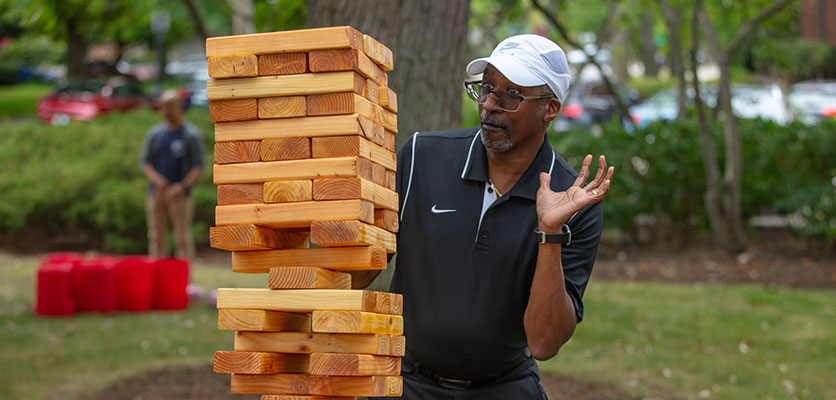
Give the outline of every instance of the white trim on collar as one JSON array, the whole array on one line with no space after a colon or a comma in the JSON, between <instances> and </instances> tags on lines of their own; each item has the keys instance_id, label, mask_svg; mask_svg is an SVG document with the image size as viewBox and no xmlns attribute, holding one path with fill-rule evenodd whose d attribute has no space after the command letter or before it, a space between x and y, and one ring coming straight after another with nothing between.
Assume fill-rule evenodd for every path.
<instances>
[{"instance_id":1,"label":"white trim on collar","mask_svg":"<svg viewBox=\"0 0 836 400\"><path fill-rule=\"evenodd\" d=\"M464 179L467 171L470 165L473 147L475 143L477 138L479 137L481 133L481 129L479 129L473 139L470 146L469 145L469 150L465 165L462 171L461 178Z\"/></svg>"}]
</instances>

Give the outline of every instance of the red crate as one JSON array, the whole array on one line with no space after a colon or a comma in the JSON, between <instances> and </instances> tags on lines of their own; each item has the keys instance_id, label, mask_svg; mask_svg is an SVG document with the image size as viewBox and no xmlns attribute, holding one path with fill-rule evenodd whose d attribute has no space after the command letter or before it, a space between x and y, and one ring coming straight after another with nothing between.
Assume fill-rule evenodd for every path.
<instances>
[{"instance_id":1,"label":"red crate","mask_svg":"<svg viewBox=\"0 0 836 400\"><path fill-rule=\"evenodd\" d=\"M175 258L158 259L154 263L154 308L160 310L178 310L187 308L189 300L186 289L189 278L189 265L187 261Z\"/></svg>"},{"instance_id":2,"label":"red crate","mask_svg":"<svg viewBox=\"0 0 836 400\"><path fill-rule=\"evenodd\" d=\"M154 282L154 273L153 260L144 256L133 256L120 259L115 265L115 284L117 300L117 306L119 310L132 311L138 312L150 310L153 306Z\"/></svg>"}]
</instances>

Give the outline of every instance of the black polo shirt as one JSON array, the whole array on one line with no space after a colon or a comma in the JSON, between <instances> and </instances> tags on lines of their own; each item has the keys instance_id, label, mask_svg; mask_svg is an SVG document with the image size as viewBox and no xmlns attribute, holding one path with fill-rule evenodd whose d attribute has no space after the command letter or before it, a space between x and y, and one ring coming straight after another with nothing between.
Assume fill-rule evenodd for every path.
<instances>
[{"instance_id":1,"label":"black polo shirt","mask_svg":"<svg viewBox=\"0 0 836 400\"><path fill-rule=\"evenodd\" d=\"M454 131L416 133L399 151L397 185L401 205L397 263L391 291L404 294L404 312L408 354L434 373L451 378L476 379L489 377L529 357L523 319L536 266L538 247L533 233L537 223L535 204L540 172L550 172L552 191L565 191L578 175L545 141L533 162L514 187L491 205L480 220L488 175L486 150L479 137L479 127ZM602 204L598 203L582 210L569 220L573 241L562 249L562 261L567 291L573 301L579 321L583 314L582 296L594 263L602 225Z\"/></svg>"}]
</instances>

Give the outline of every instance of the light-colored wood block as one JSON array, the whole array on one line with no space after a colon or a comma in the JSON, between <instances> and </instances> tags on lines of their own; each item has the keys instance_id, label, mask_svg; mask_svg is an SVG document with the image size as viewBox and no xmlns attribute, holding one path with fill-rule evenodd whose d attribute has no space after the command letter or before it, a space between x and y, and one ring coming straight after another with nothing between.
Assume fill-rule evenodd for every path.
<instances>
[{"instance_id":1,"label":"light-colored wood block","mask_svg":"<svg viewBox=\"0 0 836 400\"><path fill-rule=\"evenodd\" d=\"M259 352L216 351L214 355L214 372L221 373L259 374L300 373L309 373L310 367L311 356L299 354L290 354ZM350 360L341 360L345 363L350 362ZM366 361L367 365L372 361Z\"/></svg>"},{"instance_id":2,"label":"light-colored wood block","mask_svg":"<svg viewBox=\"0 0 836 400\"><path fill-rule=\"evenodd\" d=\"M257 55L277 53L302 52L319 49L363 48L364 44L363 34L349 26L332 27L297 30L206 38L206 57L213 57L243 54L253 54Z\"/></svg>"},{"instance_id":3,"label":"light-colored wood block","mask_svg":"<svg viewBox=\"0 0 836 400\"><path fill-rule=\"evenodd\" d=\"M213 166L213 177L215 185L239 183L256 183L274 180L298 180L322 178L351 177L362 177L368 179L373 179L374 169L372 163L365 159L358 157L339 157L341 158L295 160L217 165Z\"/></svg>"},{"instance_id":4,"label":"light-colored wood block","mask_svg":"<svg viewBox=\"0 0 836 400\"><path fill-rule=\"evenodd\" d=\"M392 210L384 209L375 209L375 220L374 225L387 231L397 233L399 229L399 216L397 212Z\"/></svg>"},{"instance_id":5,"label":"light-colored wood block","mask_svg":"<svg viewBox=\"0 0 836 400\"><path fill-rule=\"evenodd\" d=\"M271 119L251 121L220 123L215 124L215 141L219 142L304 137L340 136L351 135L362 135L371 139L372 132L368 133L375 125L369 120L357 115L341 115L314 117Z\"/></svg>"},{"instance_id":6,"label":"light-colored wood block","mask_svg":"<svg viewBox=\"0 0 836 400\"><path fill-rule=\"evenodd\" d=\"M268 75L278 75L299 74L308 72L307 63L307 54L304 52L296 52L294 53L284 53L264 54L258 56L258 73L263 76Z\"/></svg>"},{"instance_id":7,"label":"light-colored wood block","mask_svg":"<svg viewBox=\"0 0 836 400\"><path fill-rule=\"evenodd\" d=\"M390 88L386 87L380 87L379 92L379 97L378 104L381 106L394 113L397 113L398 110L396 93Z\"/></svg>"},{"instance_id":8,"label":"light-colored wood block","mask_svg":"<svg viewBox=\"0 0 836 400\"><path fill-rule=\"evenodd\" d=\"M381 88L376 81L370 79L366 79L364 91L362 95L363 97L376 104L378 104L380 99L380 92Z\"/></svg>"},{"instance_id":9,"label":"light-colored wood block","mask_svg":"<svg viewBox=\"0 0 836 400\"><path fill-rule=\"evenodd\" d=\"M220 79L246 77L253 77L258 75L258 62L255 55L233 55L213 57L207 54L208 60L208 73L211 78L216 79Z\"/></svg>"},{"instance_id":10,"label":"light-colored wood block","mask_svg":"<svg viewBox=\"0 0 836 400\"><path fill-rule=\"evenodd\" d=\"M263 203L263 183L244 183L242 184L224 184L218 185L217 199L218 205L254 204L259 203Z\"/></svg>"},{"instance_id":11,"label":"light-colored wood block","mask_svg":"<svg viewBox=\"0 0 836 400\"><path fill-rule=\"evenodd\" d=\"M282 231L278 231L260 226L250 225L230 225L232 226L214 227L210 227L210 247L231 251L265 250L271 249L309 248L308 235L304 235Z\"/></svg>"},{"instance_id":12,"label":"light-colored wood block","mask_svg":"<svg viewBox=\"0 0 836 400\"><path fill-rule=\"evenodd\" d=\"M259 400L356 400L356 397L334 396L322 396L300 395L262 395Z\"/></svg>"},{"instance_id":13,"label":"light-colored wood block","mask_svg":"<svg viewBox=\"0 0 836 400\"><path fill-rule=\"evenodd\" d=\"M380 125L376 124L372 121L365 117L359 116L358 121L360 125L362 133L360 136L362 136L369 140L378 145L384 145L385 137L385 129ZM337 134L332 136L338 136Z\"/></svg>"},{"instance_id":14,"label":"light-colored wood block","mask_svg":"<svg viewBox=\"0 0 836 400\"><path fill-rule=\"evenodd\" d=\"M279 311L273 311L258 309L218 309L218 329L222 330L245 331L278 332L309 332L311 329L311 318L309 314L303 313L291 313Z\"/></svg>"},{"instance_id":15,"label":"light-colored wood block","mask_svg":"<svg viewBox=\"0 0 836 400\"><path fill-rule=\"evenodd\" d=\"M273 97L282 96L307 95L337 92L348 92L363 93L365 81L362 76L352 71L343 71L341 72L315 73L269 76L263 76L248 78L237 78L212 80L207 82L207 96L209 100Z\"/></svg>"},{"instance_id":16,"label":"light-colored wood block","mask_svg":"<svg viewBox=\"0 0 836 400\"><path fill-rule=\"evenodd\" d=\"M309 354L315 352L340 353L354 353L380 355L403 356L405 352L405 336L342 334L294 332L235 332L234 341L234 350L239 351L254 351Z\"/></svg>"},{"instance_id":17,"label":"light-colored wood block","mask_svg":"<svg viewBox=\"0 0 836 400\"><path fill-rule=\"evenodd\" d=\"M337 178L333 179L318 179L313 181L313 200L339 200L360 199L370 201L374 204L376 208L383 208L398 212L399 203L397 193L363 178Z\"/></svg>"},{"instance_id":18,"label":"light-colored wood block","mask_svg":"<svg viewBox=\"0 0 836 400\"><path fill-rule=\"evenodd\" d=\"M393 70L394 62L393 52L387 47L368 35L364 35L364 53L385 71L389 71Z\"/></svg>"},{"instance_id":19,"label":"light-colored wood block","mask_svg":"<svg viewBox=\"0 0 836 400\"><path fill-rule=\"evenodd\" d=\"M254 120L258 118L258 103L256 99L238 99L234 100L220 100L210 101L209 107L210 119L214 122L222 122L239 121Z\"/></svg>"},{"instance_id":20,"label":"light-colored wood block","mask_svg":"<svg viewBox=\"0 0 836 400\"><path fill-rule=\"evenodd\" d=\"M264 183L264 203L288 203L295 202L312 201L312 180L293 180L291 181L273 181Z\"/></svg>"},{"instance_id":21,"label":"light-colored wood block","mask_svg":"<svg viewBox=\"0 0 836 400\"><path fill-rule=\"evenodd\" d=\"M320 353L313 353L310 356L309 370L311 375L332 376L395 376L400 375L401 367L401 357L381 356L362 354Z\"/></svg>"},{"instance_id":22,"label":"light-colored wood block","mask_svg":"<svg viewBox=\"0 0 836 400\"><path fill-rule=\"evenodd\" d=\"M354 49L339 49L335 50L315 50L308 53L308 65L311 72L355 71L359 73L364 77L368 79L372 79L380 85L388 86L388 76L382 69L360 50Z\"/></svg>"},{"instance_id":23,"label":"light-colored wood block","mask_svg":"<svg viewBox=\"0 0 836 400\"><path fill-rule=\"evenodd\" d=\"M270 269L268 281L268 286L272 289L351 289L351 275L347 273L334 271L323 268L313 267L289 267L284 266L271 268Z\"/></svg>"},{"instance_id":24,"label":"light-colored wood block","mask_svg":"<svg viewBox=\"0 0 836 400\"><path fill-rule=\"evenodd\" d=\"M387 257L384 249L372 246L370 247L323 248L299 249L288 249L264 251L232 252L231 262L233 271L247 273L268 273L270 268L278 266L288 267L293 266L310 266L326 268L341 271L364 270L376 270L385 269L387 264Z\"/></svg>"},{"instance_id":25,"label":"light-colored wood block","mask_svg":"<svg viewBox=\"0 0 836 400\"><path fill-rule=\"evenodd\" d=\"M395 138L394 134L390 131L385 131L383 138L383 142L382 146L389 151L395 152Z\"/></svg>"},{"instance_id":26,"label":"light-colored wood block","mask_svg":"<svg viewBox=\"0 0 836 400\"><path fill-rule=\"evenodd\" d=\"M397 132L397 115L373 103L358 93L346 92L335 93L313 94L307 96L306 110L307 116L321 116L357 113L365 117L391 131Z\"/></svg>"},{"instance_id":27,"label":"light-colored wood block","mask_svg":"<svg viewBox=\"0 0 836 400\"><path fill-rule=\"evenodd\" d=\"M359 136L338 136L334 137L324 137L312 138L311 152L312 158L327 158L357 156L367 159L386 168L394 171L397 167L397 162L395 153L375 144L367 139Z\"/></svg>"},{"instance_id":28,"label":"light-colored wood block","mask_svg":"<svg viewBox=\"0 0 836 400\"><path fill-rule=\"evenodd\" d=\"M279 161L311 158L311 138L301 137L295 137L297 138L266 139L261 142L261 159L264 161Z\"/></svg>"},{"instance_id":29,"label":"light-colored wood block","mask_svg":"<svg viewBox=\"0 0 836 400\"><path fill-rule=\"evenodd\" d=\"M216 163L221 164L236 163L257 162L261 160L261 141L240 141L238 142L225 142L215 143L214 148L214 159Z\"/></svg>"},{"instance_id":30,"label":"light-colored wood block","mask_svg":"<svg viewBox=\"0 0 836 400\"><path fill-rule=\"evenodd\" d=\"M372 245L382 247L389 253L395 253L397 244L396 235L383 229L370 224L363 223L359 221L341 220L333 220L331 221L321 220L312 222L310 228L311 235L310 238L311 243L326 247L335 247L358 246Z\"/></svg>"},{"instance_id":31,"label":"light-colored wood block","mask_svg":"<svg viewBox=\"0 0 836 400\"><path fill-rule=\"evenodd\" d=\"M257 99L258 113L257 118L262 119L304 117L306 114L306 96L283 96L281 97L270 97Z\"/></svg>"},{"instance_id":32,"label":"light-colored wood block","mask_svg":"<svg viewBox=\"0 0 836 400\"><path fill-rule=\"evenodd\" d=\"M296 394L358 396L400 396L402 392L402 377L398 376L321 376L296 374L257 375L245 374L231 374L231 392L247 394Z\"/></svg>"},{"instance_id":33,"label":"light-colored wood block","mask_svg":"<svg viewBox=\"0 0 836 400\"><path fill-rule=\"evenodd\" d=\"M271 204L248 204L221 206L216 206L215 213L216 226L253 224L273 228L307 228L314 220L338 220L343 219L358 220L372 224L374 220L373 203L361 200L341 200L337 201L317 201Z\"/></svg>"},{"instance_id":34,"label":"light-colored wood block","mask_svg":"<svg viewBox=\"0 0 836 400\"><path fill-rule=\"evenodd\" d=\"M359 290L317 289L282 290L258 289L220 288L217 295L217 305L218 309L230 308L235 309L258 309L294 312L311 312L317 310L357 311L363 311L386 314L402 314L402 299L400 294Z\"/></svg>"},{"instance_id":35,"label":"light-colored wood block","mask_svg":"<svg viewBox=\"0 0 836 400\"><path fill-rule=\"evenodd\" d=\"M372 182L378 185L388 188L388 185L386 172L386 168L379 164L373 163L372 166Z\"/></svg>"},{"instance_id":36,"label":"light-colored wood block","mask_svg":"<svg viewBox=\"0 0 836 400\"><path fill-rule=\"evenodd\" d=\"M388 171L385 171L385 187L391 190L396 190L396 175L395 171L390 170L386 170Z\"/></svg>"},{"instance_id":37,"label":"light-colored wood block","mask_svg":"<svg viewBox=\"0 0 836 400\"><path fill-rule=\"evenodd\" d=\"M352 311L314 311L312 314L312 331L323 333L344 333L367 334L384 334L399 335L403 334L403 317L398 315L378 314L366 312Z\"/></svg>"}]
</instances>

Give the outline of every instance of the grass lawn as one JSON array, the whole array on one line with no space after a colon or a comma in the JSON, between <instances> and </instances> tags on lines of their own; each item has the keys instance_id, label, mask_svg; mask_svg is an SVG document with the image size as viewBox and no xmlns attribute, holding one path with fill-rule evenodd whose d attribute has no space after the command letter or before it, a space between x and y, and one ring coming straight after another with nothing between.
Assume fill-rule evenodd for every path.
<instances>
[{"instance_id":1,"label":"grass lawn","mask_svg":"<svg viewBox=\"0 0 836 400\"><path fill-rule=\"evenodd\" d=\"M27 83L23 84L4 86L0 86L0 118L22 116L35 114L36 104L39 98L49 93L53 85L48 83Z\"/></svg>"}]
</instances>

